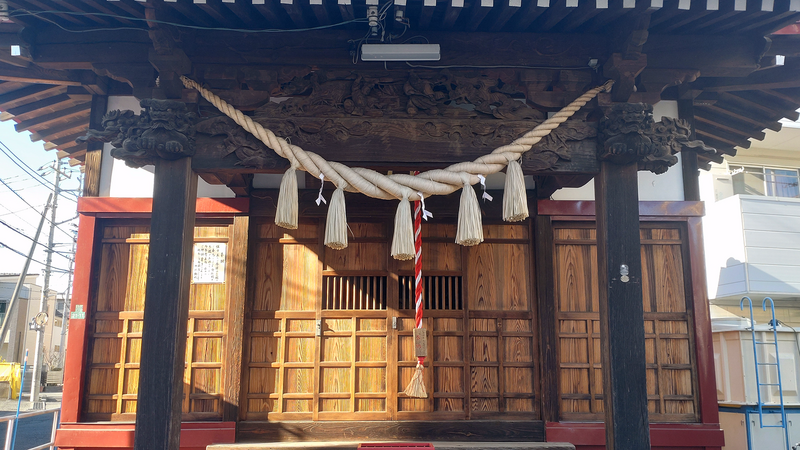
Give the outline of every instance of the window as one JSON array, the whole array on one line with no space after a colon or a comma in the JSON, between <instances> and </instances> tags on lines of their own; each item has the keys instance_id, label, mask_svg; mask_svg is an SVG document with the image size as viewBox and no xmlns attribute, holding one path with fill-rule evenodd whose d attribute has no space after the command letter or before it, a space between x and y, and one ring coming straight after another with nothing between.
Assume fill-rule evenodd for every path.
<instances>
[{"instance_id":1,"label":"window","mask_svg":"<svg viewBox=\"0 0 800 450\"><path fill-rule=\"evenodd\" d=\"M735 166L731 165L730 170L732 177L734 194L758 195L763 196L796 198L800 197L800 189L798 175L798 171L794 169L785 169L769 168L749 166Z\"/></svg>"}]
</instances>

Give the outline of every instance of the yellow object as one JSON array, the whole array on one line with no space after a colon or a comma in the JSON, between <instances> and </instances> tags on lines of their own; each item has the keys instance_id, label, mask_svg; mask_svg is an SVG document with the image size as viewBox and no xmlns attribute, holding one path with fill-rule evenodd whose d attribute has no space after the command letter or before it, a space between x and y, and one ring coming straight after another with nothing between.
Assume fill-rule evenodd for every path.
<instances>
[{"instance_id":1,"label":"yellow object","mask_svg":"<svg viewBox=\"0 0 800 450\"><path fill-rule=\"evenodd\" d=\"M12 363L2 362L0 365L0 382L8 382L11 389L11 397L15 399L18 397L21 383L21 367L19 363Z\"/></svg>"}]
</instances>

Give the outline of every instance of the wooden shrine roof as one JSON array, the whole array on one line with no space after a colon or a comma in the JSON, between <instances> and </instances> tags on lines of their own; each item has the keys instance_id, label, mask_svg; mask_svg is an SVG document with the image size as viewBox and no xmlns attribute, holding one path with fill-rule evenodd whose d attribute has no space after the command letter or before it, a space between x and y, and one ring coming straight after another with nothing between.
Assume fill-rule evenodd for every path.
<instances>
[{"instance_id":1,"label":"wooden shrine roof","mask_svg":"<svg viewBox=\"0 0 800 450\"><path fill-rule=\"evenodd\" d=\"M743 53L749 59L734 70L700 70L700 76L690 84L664 91L663 99L694 96L697 137L726 154L734 154L737 147L749 147L749 138L763 139L763 129L780 129L780 118L799 119L795 111L800 105L800 35L770 35L782 28L800 21L800 0L396 0L386 13L392 17L400 10L412 25L409 36L481 33L505 35L509 33L608 36L643 13L650 12L649 35L666 39L648 41L642 52L665 54L673 43L677 49L670 61L680 60L680 52L707 41L719 42L724 54L726 42L758 43ZM123 63L105 54L104 64L87 64L88 59L64 60L55 56L38 54L36 47L28 58L10 55L9 45L24 42L32 30L61 33L62 38L106 40L113 52L126 53L126 45L141 44L123 56L140 62L128 65L129 72L153 72L146 53L139 53L141 45L153 46L146 32L148 10L157 12L157 18L184 33L210 31L257 35L266 29L301 30L345 23L329 33L352 34L357 40L366 28L366 8L378 0L151 0L147 3L136 0L9 0L11 23L0 23L0 119L14 119L18 131L28 130L49 149L63 150L77 161L82 161L87 145L74 142L88 127L92 93L130 93L130 88L111 73L114 65ZM211 87L231 86L231 74L207 69L203 81ZM195 67L212 64L203 49L185 50ZM307 33L270 33L287 40ZM276 64L267 59L243 61L238 64ZM786 56L784 66L776 65L776 55ZM497 48L498 55L510 49ZM123 36L113 48L116 36Z\"/></svg>"}]
</instances>

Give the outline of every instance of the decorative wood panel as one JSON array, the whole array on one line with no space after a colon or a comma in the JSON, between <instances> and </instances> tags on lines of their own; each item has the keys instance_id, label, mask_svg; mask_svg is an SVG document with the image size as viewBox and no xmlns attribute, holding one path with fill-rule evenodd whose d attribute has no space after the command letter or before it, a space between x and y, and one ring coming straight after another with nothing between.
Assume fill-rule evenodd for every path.
<instances>
[{"instance_id":1,"label":"decorative wood panel","mask_svg":"<svg viewBox=\"0 0 800 450\"><path fill-rule=\"evenodd\" d=\"M99 278L96 285L94 307L89 318L91 324L90 349L87 365L87 387L83 413L86 420L132 420L136 411L145 288L147 276L149 231L147 226L124 226L108 225L103 231ZM223 349L227 336L224 314L230 277L228 272L226 283L204 284L193 284L190 289L190 298L183 408L184 420L211 419L222 419L223 372L226 359ZM199 225L195 228L195 241L229 243L232 237L231 224ZM228 268L232 256L228 251Z\"/></svg>"},{"instance_id":2,"label":"decorative wood panel","mask_svg":"<svg viewBox=\"0 0 800 450\"><path fill-rule=\"evenodd\" d=\"M640 234L642 243L642 282L644 309L648 407L651 422L691 422L697 420L696 371L692 330L691 298L687 293L686 281L688 270L685 261L686 243L683 228L676 226L643 224ZM561 415L563 420L603 420L602 371L600 349L595 230L588 225L561 224L554 229L555 296L557 304Z\"/></svg>"}]
</instances>

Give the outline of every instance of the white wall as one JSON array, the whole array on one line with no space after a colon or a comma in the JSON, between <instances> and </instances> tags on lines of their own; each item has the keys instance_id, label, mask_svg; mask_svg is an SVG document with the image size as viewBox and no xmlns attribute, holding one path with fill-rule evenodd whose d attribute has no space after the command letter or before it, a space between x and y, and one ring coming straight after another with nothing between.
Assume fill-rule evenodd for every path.
<instances>
[{"instance_id":1,"label":"white wall","mask_svg":"<svg viewBox=\"0 0 800 450\"><path fill-rule=\"evenodd\" d=\"M110 155L111 145L105 143L101 170L100 185L100 196L117 197L152 197L154 180L154 166L151 165L136 169L127 166L124 161L114 158ZM199 178L197 196L221 198L226 197L235 197L234 193L225 185L211 185ZM141 110L138 99L131 96L109 96L107 110L131 110L138 114Z\"/></svg>"},{"instance_id":2,"label":"white wall","mask_svg":"<svg viewBox=\"0 0 800 450\"><path fill-rule=\"evenodd\" d=\"M678 154L679 161L664 174L657 175L647 171L638 171L639 201L684 201L682 168L680 159L682 155ZM587 184L579 188L564 188L554 193L551 198L555 200L594 200L594 180L590 180ZM663 117L678 117L677 101L663 100L654 105L654 118L657 122Z\"/></svg>"}]
</instances>

